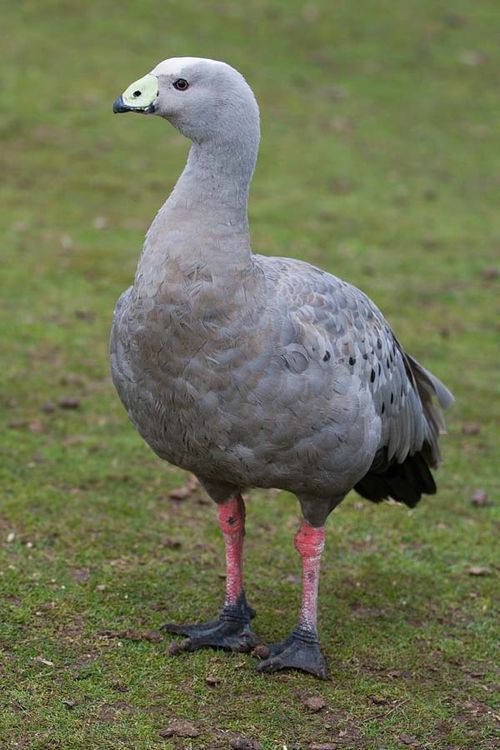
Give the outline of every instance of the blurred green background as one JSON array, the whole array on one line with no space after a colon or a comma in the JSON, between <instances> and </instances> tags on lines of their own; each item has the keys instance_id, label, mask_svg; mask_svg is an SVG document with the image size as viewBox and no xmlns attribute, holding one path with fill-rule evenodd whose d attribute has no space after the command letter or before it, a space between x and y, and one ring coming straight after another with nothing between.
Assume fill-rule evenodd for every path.
<instances>
[{"instance_id":1,"label":"blurred green background","mask_svg":"<svg viewBox=\"0 0 500 750\"><path fill-rule=\"evenodd\" d=\"M497 333L500 177L498 0L376 0L299 2L295 0L90 2L41 0L2 4L1 129L2 144L0 345L2 350L0 505L0 746L11 749L228 748L237 736L260 742L262 748L487 749L494 747L495 540L495 396L498 400ZM222 600L224 564L214 511L196 488L187 488L181 501L170 496L187 476L157 460L134 432L110 384L107 360L108 331L115 300L132 279L145 231L182 168L189 144L166 123L156 118L116 118L111 113L113 98L162 59L178 55L214 57L235 65L252 85L261 107L263 141L251 195L250 215L254 248L259 252L305 258L363 288L383 310L406 348L453 388L458 401L448 416L449 436L443 440L444 464L437 477L440 491L413 511L386 504L377 508L353 495L331 516L320 593L320 630L332 680L323 684L301 674L256 675L252 657L206 651L169 658L156 630L163 621L210 618ZM300 596L300 568L292 541L299 512L294 498L283 493L250 493L247 541L247 594L259 614L254 628L266 641L283 637L295 622ZM159 735L175 720L191 721L190 737ZM319 695L326 705L314 713L303 700Z\"/></svg>"}]
</instances>

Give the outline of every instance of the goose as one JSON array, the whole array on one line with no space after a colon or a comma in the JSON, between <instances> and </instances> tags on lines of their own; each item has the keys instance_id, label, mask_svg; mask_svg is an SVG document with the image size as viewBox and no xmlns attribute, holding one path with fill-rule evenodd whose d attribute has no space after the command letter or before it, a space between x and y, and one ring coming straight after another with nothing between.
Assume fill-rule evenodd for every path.
<instances>
[{"instance_id":1,"label":"goose","mask_svg":"<svg viewBox=\"0 0 500 750\"><path fill-rule=\"evenodd\" d=\"M295 668L325 679L328 671L318 638L317 617L318 584L327 518L351 490L376 503L388 497L413 508L423 495L437 491L431 471L440 461L438 437L445 427L440 409L450 406L454 397L440 381L404 351L379 309L362 291L323 270L300 260L252 253L247 212L249 189L260 141L259 112L254 94L242 75L226 62L183 56L164 60L125 90L113 103L114 113L134 112L164 118L192 142L184 170L147 232L133 284L120 296L113 317L110 347L112 381L132 423L157 456L194 474L217 505L226 558L226 593L219 615L211 622L185 625L166 623L165 631L187 637L171 652L209 647L252 652L260 642L250 625L255 613L246 600L242 571L245 506L241 493L248 488L277 488L296 494L303 516L294 541L303 566L302 602L297 626L284 640L256 650L263 657L256 666L262 673Z\"/></svg>"}]
</instances>

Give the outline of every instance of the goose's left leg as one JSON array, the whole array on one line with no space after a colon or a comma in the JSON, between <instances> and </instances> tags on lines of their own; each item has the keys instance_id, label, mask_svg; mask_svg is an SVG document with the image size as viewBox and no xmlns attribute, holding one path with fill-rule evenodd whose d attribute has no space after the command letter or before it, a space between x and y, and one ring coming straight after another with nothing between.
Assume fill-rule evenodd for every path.
<instances>
[{"instance_id":1,"label":"goose's left leg","mask_svg":"<svg viewBox=\"0 0 500 750\"><path fill-rule=\"evenodd\" d=\"M258 671L272 672L288 668L293 668L312 673L319 678L326 679L327 673L326 664L320 648L317 627L317 601L321 554L324 546L325 530L323 525L316 528L304 519L295 537L295 546L302 560L303 572L303 590L299 624L287 639L269 646L270 655L257 666Z\"/></svg>"},{"instance_id":2,"label":"goose's left leg","mask_svg":"<svg viewBox=\"0 0 500 750\"><path fill-rule=\"evenodd\" d=\"M217 619L201 624L180 625L168 623L161 628L170 633L188 636L182 643L174 645L173 652L210 647L239 651L250 651L259 641L250 628L250 621L256 614L247 604L243 587L242 566L243 543L245 527L245 504L240 494L218 504L219 524L224 537L226 556L226 592L224 605Z\"/></svg>"}]
</instances>

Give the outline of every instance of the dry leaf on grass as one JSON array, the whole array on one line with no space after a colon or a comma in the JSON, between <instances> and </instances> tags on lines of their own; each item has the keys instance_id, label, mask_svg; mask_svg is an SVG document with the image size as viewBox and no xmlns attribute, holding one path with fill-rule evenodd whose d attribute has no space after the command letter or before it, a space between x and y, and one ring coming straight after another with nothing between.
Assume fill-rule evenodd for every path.
<instances>
[{"instance_id":1,"label":"dry leaf on grass","mask_svg":"<svg viewBox=\"0 0 500 750\"><path fill-rule=\"evenodd\" d=\"M209 675L205 678L205 682L210 686L216 686L220 684L222 679L214 675Z\"/></svg>"},{"instance_id":2,"label":"dry leaf on grass","mask_svg":"<svg viewBox=\"0 0 500 750\"><path fill-rule=\"evenodd\" d=\"M233 750L262 750L262 744L256 740L251 739L242 737L237 737L230 741L230 745Z\"/></svg>"},{"instance_id":3,"label":"dry leaf on grass","mask_svg":"<svg viewBox=\"0 0 500 750\"><path fill-rule=\"evenodd\" d=\"M188 721L179 720L173 722L159 732L160 737L196 737L201 734L201 730L194 724Z\"/></svg>"},{"instance_id":4,"label":"dry leaf on grass","mask_svg":"<svg viewBox=\"0 0 500 750\"><path fill-rule=\"evenodd\" d=\"M307 707L310 711L314 712L318 712L323 709L326 705L326 701L320 696L309 696L303 698L302 701L303 705Z\"/></svg>"},{"instance_id":5,"label":"dry leaf on grass","mask_svg":"<svg viewBox=\"0 0 500 750\"><path fill-rule=\"evenodd\" d=\"M385 705L389 704L390 701L385 697L381 695L371 695L370 698L371 702L376 705Z\"/></svg>"},{"instance_id":6,"label":"dry leaf on grass","mask_svg":"<svg viewBox=\"0 0 500 750\"><path fill-rule=\"evenodd\" d=\"M199 488L199 483L195 476L190 476L185 484L170 491L168 495L170 499L178 502L182 501L186 499L197 492Z\"/></svg>"},{"instance_id":7,"label":"dry leaf on grass","mask_svg":"<svg viewBox=\"0 0 500 750\"><path fill-rule=\"evenodd\" d=\"M171 538L166 536L162 536L160 540L161 546L171 549L180 549L182 546L182 542L179 540Z\"/></svg>"},{"instance_id":8,"label":"dry leaf on grass","mask_svg":"<svg viewBox=\"0 0 500 750\"><path fill-rule=\"evenodd\" d=\"M41 664L45 666L54 666L54 662L48 660L41 656L34 657L34 661Z\"/></svg>"},{"instance_id":9,"label":"dry leaf on grass","mask_svg":"<svg viewBox=\"0 0 500 750\"><path fill-rule=\"evenodd\" d=\"M71 571L71 576L74 581L78 583L85 583L89 580L90 576L90 570L87 568L76 568Z\"/></svg>"},{"instance_id":10,"label":"dry leaf on grass","mask_svg":"<svg viewBox=\"0 0 500 750\"><path fill-rule=\"evenodd\" d=\"M470 436L479 434L481 431L481 424L477 422L468 422L463 424L462 429L462 434Z\"/></svg>"},{"instance_id":11,"label":"dry leaf on grass","mask_svg":"<svg viewBox=\"0 0 500 750\"><path fill-rule=\"evenodd\" d=\"M186 486L181 486L170 491L168 495L170 499L178 502L186 499L190 496L191 492Z\"/></svg>"},{"instance_id":12,"label":"dry leaf on grass","mask_svg":"<svg viewBox=\"0 0 500 750\"><path fill-rule=\"evenodd\" d=\"M402 733L399 737L398 739L406 745L410 746L416 743L417 739L413 736L406 733Z\"/></svg>"},{"instance_id":13,"label":"dry leaf on grass","mask_svg":"<svg viewBox=\"0 0 500 750\"><path fill-rule=\"evenodd\" d=\"M472 494L470 499L472 504L478 507L482 507L488 504L488 497L486 491L482 489L478 488Z\"/></svg>"},{"instance_id":14,"label":"dry leaf on grass","mask_svg":"<svg viewBox=\"0 0 500 750\"><path fill-rule=\"evenodd\" d=\"M467 573L472 576L488 576L492 574L492 570L486 566L482 566L476 565L468 568Z\"/></svg>"},{"instance_id":15,"label":"dry leaf on grass","mask_svg":"<svg viewBox=\"0 0 500 750\"><path fill-rule=\"evenodd\" d=\"M64 397L59 400L58 404L60 408L70 410L79 408L81 402L80 398L73 396L67 396L69 397Z\"/></svg>"}]
</instances>

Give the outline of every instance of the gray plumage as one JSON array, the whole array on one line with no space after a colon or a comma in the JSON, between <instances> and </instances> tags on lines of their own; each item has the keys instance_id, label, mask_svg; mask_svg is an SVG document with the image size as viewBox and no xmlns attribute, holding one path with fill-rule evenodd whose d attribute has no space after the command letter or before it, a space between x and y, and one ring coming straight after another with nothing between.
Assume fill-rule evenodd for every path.
<instances>
[{"instance_id":1,"label":"gray plumage","mask_svg":"<svg viewBox=\"0 0 500 750\"><path fill-rule=\"evenodd\" d=\"M159 81L156 99L145 110L163 116L193 141L187 165L171 196L160 210L147 235L134 283L120 298L115 311L111 339L112 379L132 422L149 446L162 458L197 475L215 501L221 502L245 487L280 487L298 495L306 520L317 527L352 488L376 502L389 496L413 506L423 493L436 491L430 470L439 462L438 436L444 425L434 398L445 408L453 398L442 383L404 352L378 308L361 291L330 274L301 261L251 254L247 219L248 188L254 168L259 139L258 109L251 91L240 74L226 64L190 58L162 62L152 73ZM188 91L177 91L172 84L180 78L190 80Z\"/></svg>"}]
</instances>

